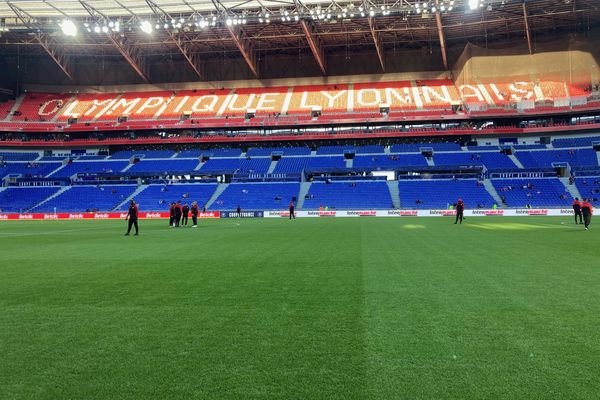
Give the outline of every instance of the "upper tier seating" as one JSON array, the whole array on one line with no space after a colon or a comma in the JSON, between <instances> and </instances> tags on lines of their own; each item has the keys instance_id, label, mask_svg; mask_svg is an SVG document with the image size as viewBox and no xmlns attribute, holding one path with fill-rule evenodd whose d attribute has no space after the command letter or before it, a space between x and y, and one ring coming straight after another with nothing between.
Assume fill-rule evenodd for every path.
<instances>
[{"instance_id":1,"label":"upper tier seating","mask_svg":"<svg viewBox=\"0 0 600 400\"><path fill-rule=\"evenodd\" d=\"M600 136L590 136L588 137L579 137L569 138L555 139L551 142L555 148L583 147L591 147L594 142L600 142Z\"/></svg>"},{"instance_id":2,"label":"upper tier seating","mask_svg":"<svg viewBox=\"0 0 600 400\"><path fill-rule=\"evenodd\" d=\"M497 151L498 152L474 152L452 153L434 153L433 160L436 166L467 165L485 165L487 169L491 170L498 169L516 169L517 167L509 157Z\"/></svg>"},{"instance_id":3,"label":"upper tier seating","mask_svg":"<svg viewBox=\"0 0 600 400\"><path fill-rule=\"evenodd\" d=\"M402 208L409 209L446 209L451 205L455 204L460 197L464 201L466 208L476 208L478 207L491 208L495 202L483 185L479 184L476 179L444 180L433 179L435 180L399 180L399 193Z\"/></svg>"},{"instance_id":4,"label":"upper tier seating","mask_svg":"<svg viewBox=\"0 0 600 400\"><path fill-rule=\"evenodd\" d=\"M154 159L161 158L168 158L172 157L175 153L170 150L134 150L130 151L119 151L111 155L110 159L117 160L128 160L133 157L137 156L148 159L149 158Z\"/></svg>"},{"instance_id":5,"label":"upper tier seating","mask_svg":"<svg viewBox=\"0 0 600 400\"><path fill-rule=\"evenodd\" d=\"M300 173L308 167L311 158L307 157L283 157L278 162L273 172L274 174L291 173Z\"/></svg>"},{"instance_id":6,"label":"upper tier seating","mask_svg":"<svg viewBox=\"0 0 600 400\"><path fill-rule=\"evenodd\" d=\"M271 162L271 158L255 158L247 159L241 158L227 159L211 158L200 167L200 172L223 173L232 173L236 172L240 173L259 174L265 174L268 170Z\"/></svg>"},{"instance_id":7,"label":"upper tier seating","mask_svg":"<svg viewBox=\"0 0 600 400\"><path fill-rule=\"evenodd\" d=\"M9 175L20 175L23 177L45 177L60 166L62 164L59 163L17 162L11 162L1 166L0 164L0 178L3 178Z\"/></svg>"},{"instance_id":8,"label":"upper tier seating","mask_svg":"<svg viewBox=\"0 0 600 400\"><path fill-rule=\"evenodd\" d=\"M277 147L254 148L250 148L246 153L247 156L253 156L251 157L260 156L271 156L272 153L283 153L283 155L311 155L311 148L298 146L299 147L283 147L275 148Z\"/></svg>"},{"instance_id":9,"label":"upper tier seating","mask_svg":"<svg viewBox=\"0 0 600 400\"><path fill-rule=\"evenodd\" d=\"M170 203L180 201L182 204L187 203L191 206L192 201L197 201L200 209L204 206L216 189L217 184L179 184L167 185L151 184L135 196L135 200L140 210L147 211L168 211ZM120 207L120 210L127 210L129 205L126 203Z\"/></svg>"},{"instance_id":10,"label":"upper tier seating","mask_svg":"<svg viewBox=\"0 0 600 400\"><path fill-rule=\"evenodd\" d=\"M60 110L71 96L70 94L33 93L26 93L23 101L19 107L16 114L12 116L11 121L48 121L56 114L49 112L55 109Z\"/></svg>"},{"instance_id":11,"label":"upper tier seating","mask_svg":"<svg viewBox=\"0 0 600 400\"><path fill-rule=\"evenodd\" d=\"M59 191L60 187L53 186L51 187L10 187L1 192L0 193L0 212L22 212L27 210Z\"/></svg>"},{"instance_id":12,"label":"upper tier seating","mask_svg":"<svg viewBox=\"0 0 600 400\"><path fill-rule=\"evenodd\" d=\"M293 197L297 197L299 192L300 187L299 183L231 183L219 196L216 200L210 207L211 210L235 210L239 204L242 211L253 210L286 210Z\"/></svg>"},{"instance_id":13,"label":"upper tier seating","mask_svg":"<svg viewBox=\"0 0 600 400\"><path fill-rule=\"evenodd\" d=\"M304 209L318 209L321 207L327 207L330 209L337 209L341 210L346 209L385 209L392 208L392 199L386 182L378 181L369 182L367 181L335 181L331 183L319 182L312 183L303 206Z\"/></svg>"},{"instance_id":14,"label":"upper tier seating","mask_svg":"<svg viewBox=\"0 0 600 400\"><path fill-rule=\"evenodd\" d=\"M136 189L135 185L106 185L101 187L95 186L73 186L69 189L38 207L33 210L35 212L51 212L56 208L57 212L71 211L72 212L83 212L88 210L109 211L113 209L120 203L127 199Z\"/></svg>"},{"instance_id":15,"label":"upper tier seating","mask_svg":"<svg viewBox=\"0 0 600 400\"><path fill-rule=\"evenodd\" d=\"M119 172L129 165L129 162L125 161L72 161L52 175L52 177L59 178L68 178L76 174L86 174L109 173L114 173Z\"/></svg>"},{"instance_id":16,"label":"upper tier seating","mask_svg":"<svg viewBox=\"0 0 600 400\"><path fill-rule=\"evenodd\" d=\"M326 169L344 169L346 166L345 161L343 156L321 156L319 157L310 157L307 169L312 171Z\"/></svg>"},{"instance_id":17,"label":"upper tier seating","mask_svg":"<svg viewBox=\"0 0 600 400\"><path fill-rule=\"evenodd\" d=\"M553 163L569 163L570 166L598 166L598 162L595 151L591 149L576 149L571 150L556 150L534 151L519 151L515 152L515 155L523 165L526 168L551 168Z\"/></svg>"},{"instance_id":18,"label":"upper tier seating","mask_svg":"<svg viewBox=\"0 0 600 400\"><path fill-rule=\"evenodd\" d=\"M425 157L420 154L395 154L391 155L381 154L376 155L360 156L354 157L353 166L355 168L370 168L378 170L392 169L396 168L416 166L426 166L428 165Z\"/></svg>"},{"instance_id":19,"label":"upper tier seating","mask_svg":"<svg viewBox=\"0 0 600 400\"><path fill-rule=\"evenodd\" d=\"M41 155L37 152L12 152L2 151L0 154L0 160L5 161L34 161Z\"/></svg>"},{"instance_id":20,"label":"upper tier seating","mask_svg":"<svg viewBox=\"0 0 600 400\"><path fill-rule=\"evenodd\" d=\"M142 159L141 161L133 164L133 166L127 170L133 173L139 172L140 173L187 173L193 171L199 164L199 160L177 159L166 159L160 160Z\"/></svg>"},{"instance_id":21,"label":"upper tier seating","mask_svg":"<svg viewBox=\"0 0 600 400\"><path fill-rule=\"evenodd\" d=\"M572 197L561 182L556 178L544 178L528 179L496 179L492 180L493 185L500 196L506 198L506 206L514 208L523 208L528 204L534 207L568 207L572 201ZM528 184L530 184L531 188L527 188Z\"/></svg>"}]
</instances>

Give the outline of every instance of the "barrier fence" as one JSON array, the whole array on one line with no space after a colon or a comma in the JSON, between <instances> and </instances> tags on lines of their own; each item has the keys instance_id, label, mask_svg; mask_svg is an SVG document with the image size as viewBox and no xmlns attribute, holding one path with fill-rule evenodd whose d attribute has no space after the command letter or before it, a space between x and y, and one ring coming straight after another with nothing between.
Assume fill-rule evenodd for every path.
<instances>
[{"instance_id":1,"label":"barrier fence","mask_svg":"<svg viewBox=\"0 0 600 400\"><path fill-rule=\"evenodd\" d=\"M432 210L358 210L296 211L296 217L301 218L370 217L434 217L455 216L455 210ZM127 212L101 212L93 213L83 212L81 213L6 213L0 214L0 221L15 220L96 220L125 219ZM563 208L561 209L483 209L465 210L464 217L517 216L570 216L574 214L572 209ZM198 218L203 219L232 218L289 218L289 211L243 211L239 214L233 211L213 211L199 213ZM169 218L169 212L139 212L139 219L164 219Z\"/></svg>"}]
</instances>

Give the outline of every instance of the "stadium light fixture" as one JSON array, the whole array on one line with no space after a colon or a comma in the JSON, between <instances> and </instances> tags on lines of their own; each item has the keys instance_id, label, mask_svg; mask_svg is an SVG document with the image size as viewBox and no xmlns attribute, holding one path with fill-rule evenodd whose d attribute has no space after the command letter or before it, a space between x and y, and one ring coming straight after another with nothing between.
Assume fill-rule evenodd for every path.
<instances>
[{"instance_id":1,"label":"stadium light fixture","mask_svg":"<svg viewBox=\"0 0 600 400\"><path fill-rule=\"evenodd\" d=\"M143 32L147 34L151 34L153 30L152 26L150 22L146 20L141 23L140 27L142 31Z\"/></svg>"},{"instance_id":2,"label":"stadium light fixture","mask_svg":"<svg viewBox=\"0 0 600 400\"><path fill-rule=\"evenodd\" d=\"M469 6L471 10L476 10L479 6L479 0L469 0Z\"/></svg>"},{"instance_id":3,"label":"stadium light fixture","mask_svg":"<svg viewBox=\"0 0 600 400\"><path fill-rule=\"evenodd\" d=\"M73 21L69 20L63 20L60 24L61 29L63 34L66 36L73 37L77 35L78 31L77 27Z\"/></svg>"}]
</instances>

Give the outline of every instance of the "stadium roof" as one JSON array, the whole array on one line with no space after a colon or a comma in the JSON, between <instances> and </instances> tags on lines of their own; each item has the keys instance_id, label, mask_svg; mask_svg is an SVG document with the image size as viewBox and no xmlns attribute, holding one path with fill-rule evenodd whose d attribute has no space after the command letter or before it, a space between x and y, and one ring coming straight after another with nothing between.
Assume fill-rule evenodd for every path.
<instances>
[{"instance_id":1,"label":"stadium roof","mask_svg":"<svg viewBox=\"0 0 600 400\"><path fill-rule=\"evenodd\" d=\"M386 54L413 49L434 49L444 70L451 67L446 50L450 46L459 47L471 42L492 46L497 43L518 40L528 43L530 52L535 52L535 42L545 34L584 32L600 25L600 1L592 0L396 0L328 1L312 0L66 0L11 0L0 4L0 55L39 56L44 54L55 62L72 82L78 82L69 63L76 57L109 57L122 60L125 67L134 69L140 81L151 82L150 68L167 59L175 59L187 65L197 80L212 79L205 73L204 62L214 58L243 59L248 69L248 77L261 78L259 59L304 53L311 55L320 74L329 76L328 55L343 52L370 53L380 72L392 72L386 62Z\"/></svg>"}]
</instances>

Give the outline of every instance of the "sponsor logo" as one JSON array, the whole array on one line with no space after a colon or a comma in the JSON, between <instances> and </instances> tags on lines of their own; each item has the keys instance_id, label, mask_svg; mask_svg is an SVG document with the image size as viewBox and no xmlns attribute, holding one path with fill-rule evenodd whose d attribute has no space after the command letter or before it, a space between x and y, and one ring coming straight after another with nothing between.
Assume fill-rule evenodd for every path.
<instances>
[{"instance_id":1,"label":"sponsor logo","mask_svg":"<svg viewBox=\"0 0 600 400\"><path fill-rule=\"evenodd\" d=\"M161 213L146 213L146 218L160 218L162 217Z\"/></svg>"},{"instance_id":2,"label":"sponsor logo","mask_svg":"<svg viewBox=\"0 0 600 400\"><path fill-rule=\"evenodd\" d=\"M48 220L59 219L59 215L57 214L43 214L43 219Z\"/></svg>"},{"instance_id":3,"label":"sponsor logo","mask_svg":"<svg viewBox=\"0 0 600 400\"><path fill-rule=\"evenodd\" d=\"M19 214L18 220L30 220L34 219L32 214Z\"/></svg>"},{"instance_id":4,"label":"sponsor logo","mask_svg":"<svg viewBox=\"0 0 600 400\"><path fill-rule=\"evenodd\" d=\"M560 214L563 215L565 214L572 215L574 214L574 210L572 209L560 209Z\"/></svg>"},{"instance_id":5,"label":"sponsor logo","mask_svg":"<svg viewBox=\"0 0 600 400\"><path fill-rule=\"evenodd\" d=\"M322 217L331 216L336 216L336 211L308 211L308 215L310 216L310 215Z\"/></svg>"},{"instance_id":6,"label":"sponsor logo","mask_svg":"<svg viewBox=\"0 0 600 400\"><path fill-rule=\"evenodd\" d=\"M94 213L94 218L97 219L106 219L110 218L110 215L107 213L96 213L95 215Z\"/></svg>"},{"instance_id":7,"label":"sponsor logo","mask_svg":"<svg viewBox=\"0 0 600 400\"><path fill-rule=\"evenodd\" d=\"M416 216L418 215L418 211L416 210L388 210L387 213L387 215L392 216Z\"/></svg>"},{"instance_id":8,"label":"sponsor logo","mask_svg":"<svg viewBox=\"0 0 600 400\"><path fill-rule=\"evenodd\" d=\"M260 218L264 217L264 212L262 211L253 211L239 212L241 213L234 212L224 211L219 214L217 214L213 217L216 218L220 216L222 218Z\"/></svg>"},{"instance_id":9,"label":"sponsor logo","mask_svg":"<svg viewBox=\"0 0 600 400\"><path fill-rule=\"evenodd\" d=\"M429 214L431 215L448 216L453 216L455 215L455 211L451 210L429 210Z\"/></svg>"},{"instance_id":10,"label":"sponsor logo","mask_svg":"<svg viewBox=\"0 0 600 400\"><path fill-rule=\"evenodd\" d=\"M7 220L9 219L8 215L2 214L0 214L0 220Z\"/></svg>"},{"instance_id":11,"label":"sponsor logo","mask_svg":"<svg viewBox=\"0 0 600 400\"><path fill-rule=\"evenodd\" d=\"M84 217L84 215L82 214L69 214L68 217L70 219L83 219Z\"/></svg>"},{"instance_id":12,"label":"sponsor logo","mask_svg":"<svg viewBox=\"0 0 600 400\"><path fill-rule=\"evenodd\" d=\"M517 215L548 215L548 210L546 209L517 209L516 212Z\"/></svg>"},{"instance_id":13,"label":"sponsor logo","mask_svg":"<svg viewBox=\"0 0 600 400\"><path fill-rule=\"evenodd\" d=\"M368 210L370 211L347 211L347 215L370 216L376 216L376 211L372 210Z\"/></svg>"},{"instance_id":14,"label":"sponsor logo","mask_svg":"<svg viewBox=\"0 0 600 400\"><path fill-rule=\"evenodd\" d=\"M479 210L475 209L477 210L472 210L472 215L476 215L493 216L500 216L504 215L504 210Z\"/></svg>"},{"instance_id":15,"label":"sponsor logo","mask_svg":"<svg viewBox=\"0 0 600 400\"><path fill-rule=\"evenodd\" d=\"M202 212L198 213L198 217L201 218L219 218L220 216L220 212L216 211L218 212Z\"/></svg>"},{"instance_id":16,"label":"sponsor logo","mask_svg":"<svg viewBox=\"0 0 600 400\"><path fill-rule=\"evenodd\" d=\"M289 212L285 212L283 211L279 212L273 211L269 211L268 213L267 211L267 216L278 217L289 217Z\"/></svg>"}]
</instances>

